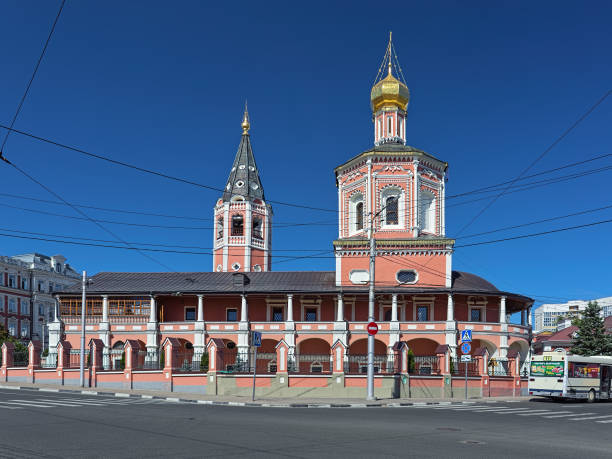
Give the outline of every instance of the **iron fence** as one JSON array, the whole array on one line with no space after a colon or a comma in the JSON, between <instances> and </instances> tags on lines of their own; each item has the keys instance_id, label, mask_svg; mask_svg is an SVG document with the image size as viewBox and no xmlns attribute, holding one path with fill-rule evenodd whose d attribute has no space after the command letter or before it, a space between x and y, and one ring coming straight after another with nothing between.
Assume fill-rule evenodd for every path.
<instances>
[{"instance_id":1,"label":"iron fence","mask_svg":"<svg viewBox=\"0 0 612 459\"><path fill-rule=\"evenodd\" d=\"M304 374L330 374L332 371L332 359L331 354L295 354L292 362L288 367L289 372Z\"/></svg>"},{"instance_id":2,"label":"iron fence","mask_svg":"<svg viewBox=\"0 0 612 459\"><path fill-rule=\"evenodd\" d=\"M41 367L44 368L56 368L57 366L57 354L53 353L55 354L50 354L46 356L41 357Z\"/></svg>"},{"instance_id":3,"label":"iron fence","mask_svg":"<svg viewBox=\"0 0 612 459\"><path fill-rule=\"evenodd\" d=\"M27 367L29 359L28 350L26 349L27 350L14 351L13 356L13 366L16 367Z\"/></svg>"},{"instance_id":4,"label":"iron fence","mask_svg":"<svg viewBox=\"0 0 612 459\"><path fill-rule=\"evenodd\" d=\"M467 365L468 376L480 376L479 365L479 360L473 360L469 362L461 362L460 359L453 358L450 360L451 364L451 374L456 375L464 375L466 366Z\"/></svg>"},{"instance_id":5,"label":"iron fence","mask_svg":"<svg viewBox=\"0 0 612 459\"><path fill-rule=\"evenodd\" d=\"M123 370L125 366L125 357L123 349L111 349L109 357L110 359L110 370Z\"/></svg>"},{"instance_id":6,"label":"iron fence","mask_svg":"<svg viewBox=\"0 0 612 459\"><path fill-rule=\"evenodd\" d=\"M392 355L374 355L373 364L375 374L395 374L400 372L400 357L392 353ZM367 364L368 358L367 354L352 354L348 355L344 365L344 372L348 374L367 374Z\"/></svg>"},{"instance_id":7,"label":"iron fence","mask_svg":"<svg viewBox=\"0 0 612 459\"><path fill-rule=\"evenodd\" d=\"M163 350L158 351L160 352L154 353L150 353L146 351L138 351L140 352L144 352L144 357L142 362L142 366L137 369L150 370L159 370L163 369L164 365L163 359L162 354L163 356Z\"/></svg>"},{"instance_id":8,"label":"iron fence","mask_svg":"<svg viewBox=\"0 0 612 459\"><path fill-rule=\"evenodd\" d=\"M427 375L438 374L440 371L439 364L439 360L438 356L409 356L409 363L408 368L410 374L419 375Z\"/></svg>"},{"instance_id":9,"label":"iron fence","mask_svg":"<svg viewBox=\"0 0 612 459\"><path fill-rule=\"evenodd\" d=\"M504 359L490 359L488 363L488 376L510 376L510 366L508 360Z\"/></svg>"}]
</instances>

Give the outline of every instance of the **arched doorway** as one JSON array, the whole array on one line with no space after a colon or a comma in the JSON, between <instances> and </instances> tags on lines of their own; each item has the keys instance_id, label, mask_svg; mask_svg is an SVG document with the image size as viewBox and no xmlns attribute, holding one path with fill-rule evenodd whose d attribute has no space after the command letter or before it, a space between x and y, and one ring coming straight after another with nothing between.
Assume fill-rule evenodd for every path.
<instances>
[{"instance_id":1,"label":"arched doorway","mask_svg":"<svg viewBox=\"0 0 612 459\"><path fill-rule=\"evenodd\" d=\"M440 344L436 341L426 338L417 338L406 341L408 348L408 368L410 373L425 375L435 374L440 372L439 363L439 359L435 352Z\"/></svg>"},{"instance_id":2,"label":"arched doorway","mask_svg":"<svg viewBox=\"0 0 612 459\"><path fill-rule=\"evenodd\" d=\"M350 343L347 355L347 361L345 365L345 372L349 374L367 374L367 359L368 355L367 346L368 338L363 338ZM384 342L376 339L374 341L374 373L383 373L387 372L389 366L387 352L387 347Z\"/></svg>"}]
</instances>

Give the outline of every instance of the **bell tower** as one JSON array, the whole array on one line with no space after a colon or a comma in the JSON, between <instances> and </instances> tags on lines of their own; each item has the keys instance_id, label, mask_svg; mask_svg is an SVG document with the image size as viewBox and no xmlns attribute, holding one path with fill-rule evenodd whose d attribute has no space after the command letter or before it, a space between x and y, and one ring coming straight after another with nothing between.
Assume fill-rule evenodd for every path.
<instances>
[{"instance_id":1,"label":"bell tower","mask_svg":"<svg viewBox=\"0 0 612 459\"><path fill-rule=\"evenodd\" d=\"M454 241L445 236L445 183L448 164L419 149L406 145L406 112L411 93L405 83L394 76L394 69L403 81L401 69L390 38L383 61L370 95L374 124L374 147L350 159L335 169L339 207L339 233L334 245L336 264L336 285L341 286L367 285L370 281L369 262L370 237L374 239L376 249L375 270L375 284L380 287L400 289L405 287L422 288L450 287L452 280L452 254Z\"/></svg>"},{"instance_id":2,"label":"bell tower","mask_svg":"<svg viewBox=\"0 0 612 459\"><path fill-rule=\"evenodd\" d=\"M242 124L242 137L222 197L218 200L214 209L214 237L213 270L219 272L250 272L269 271L271 267L271 232L272 208L265 200L264 192L250 142L250 122L246 104Z\"/></svg>"}]
</instances>

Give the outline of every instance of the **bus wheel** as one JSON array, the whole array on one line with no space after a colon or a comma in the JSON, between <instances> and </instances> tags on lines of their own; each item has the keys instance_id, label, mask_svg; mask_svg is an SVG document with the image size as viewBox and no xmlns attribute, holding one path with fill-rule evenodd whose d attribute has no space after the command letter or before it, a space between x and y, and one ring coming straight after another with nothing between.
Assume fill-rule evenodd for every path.
<instances>
[{"instance_id":1,"label":"bus wheel","mask_svg":"<svg viewBox=\"0 0 612 459\"><path fill-rule=\"evenodd\" d=\"M596 399L596 394L594 390L592 388L588 393L587 398L587 402L589 403L593 403Z\"/></svg>"}]
</instances>

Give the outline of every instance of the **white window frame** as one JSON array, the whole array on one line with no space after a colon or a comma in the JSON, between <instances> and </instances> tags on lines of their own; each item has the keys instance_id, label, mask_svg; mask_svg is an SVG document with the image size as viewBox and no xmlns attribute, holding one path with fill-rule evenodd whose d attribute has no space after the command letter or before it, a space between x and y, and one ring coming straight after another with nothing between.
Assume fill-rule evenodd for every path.
<instances>
[{"instance_id":1,"label":"white window frame","mask_svg":"<svg viewBox=\"0 0 612 459\"><path fill-rule=\"evenodd\" d=\"M381 216L381 229L403 229L405 226L405 193L403 189L396 185L390 185L381 190L380 195L380 200L379 209L382 209ZM398 224L386 224L387 217L386 208L384 208L386 201L389 197L396 197L398 202Z\"/></svg>"},{"instance_id":2,"label":"white window frame","mask_svg":"<svg viewBox=\"0 0 612 459\"><path fill-rule=\"evenodd\" d=\"M30 334L30 325L29 321L25 320L22 320L21 322L20 335L21 338L28 338ZM25 333L22 332L25 330Z\"/></svg>"},{"instance_id":3,"label":"white window frame","mask_svg":"<svg viewBox=\"0 0 612 459\"><path fill-rule=\"evenodd\" d=\"M185 305L184 308L183 320L186 322L193 322L197 321L197 306L193 305ZM194 309L195 311L195 319L191 320L186 318L186 313L187 309Z\"/></svg>"},{"instance_id":4,"label":"white window frame","mask_svg":"<svg viewBox=\"0 0 612 459\"><path fill-rule=\"evenodd\" d=\"M472 323L471 317L471 313L472 309L481 309L481 319L480 323L486 322L486 310L487 302L486 298L481 298L470 296L467 301L468 307L468 321Z\"/></svg>"},{"instance_id":5,"label":"white window frame","mask_svg":"<svg viewBox=\"0 0 612 459\"><path fill-rule=\"evenodd\" d=\"M420 190L420 198L418 203L420 218L420 228L422 232L433 234L437 234L436 221L436 208L437 202L436 195L432 192L428 190ZM426 197L431 199L426 209L424 206L425 197Z\"/></svg>"},{"instance_id":6,"label":"white window frame","mask_svg":"<svg viewBox=\"0 0 612 459\"><path fill-rule=\"evenodd\" d=\"M17 274L9 273L8 276L8 285L6 285L10 288L18 288L17 283Z\"/></svg>"},{"instance_id":7,"label":"white window frame","mask_svg":"<svg viewBox=\"0 0 612 459\"><path fill-rule=\"evenodd\" d=\"M392 115L387 115L387 137L392 137L393 135L393 124L394 124Z\"/></svg>"},{"instance_id":8,"label":"white window frame","mask_svg":"<svg viewBox=\"0 0 612 459\"><path fill-rule=\"evenodd\" d=\"M287 315L287 299L277 298L267 298L266 301L266 322L273 322L272 309L275 307L283 307L283 321L280 322L286 321Z\"/></svg>"},{"instance_id":9,"label":"white window frame","mask_svg":"<svg viewBox=\"0 0 612 459\"><path fill-rule=\"evenodd\" d=\"M419 272L413 269L401 269L396 272L396 281L402 285L412 285L418 283L419 277ZM399 278L398 277L399 273L403 271L411 271L415 273L415 280L412 282L400 282Z\"/></svg>"},{"instance_id":10,"label":"white window frame","mask_svg":"<svg viewBox=\"0 0 612 459\"><path fill-rule=\"evenodd\" d=\"M16 314L17 312L17 301L15 298L9 297L8 302L7 308L7 312L10 313ZM11 310L11 307L13 304L14 306L13 310Z\"/></svg>"},{"instance_id":11,"label":"white window frame","mask_svg":"<svg viewBox=\"0 0 612 459\"><path fill-rule=\"evenodd\" d=\"M239 308L235 307L226 307L225 310L226 311L225 318L225 322L231 323L238 322L239 322ZM235 310L236 312L236 320L234 321L229 321L227 320L228 314L228 310Z\"/></svg>"},{"instance_id":12,"label":"white window frame","mask_svg":"<svg viewBox=\"0 0 612 459\"><path fill-rule=\"evenodd\" d=\"M30 315L30 302L27 300L22 299L20 303L20 315ZM24 310L25 308L25 312Z\"/></svg>"},{"instance_id":13,"label":"white window frame","mask_svg":"<svg viewBox=\"0 0 612 459\"><path fill-rule=\"evenodd\" d=\"M363 194L361 191L355 193L350 197L349 202L349 235L352 235L361 232L365 231L365 215L363 221L364 224L362 229L357 229L357 205L362 202L365 210L365 202Z\"/></svg>"},{"instance_id":14,"label":"white window frame","mask_svg":"<svg viewBox=\"0 0 612 459\"><path fill-rule=\"evenodd\" d=\"M8 331L11 336L16 337L17 333L17 321L13 319L8 321Z\"/></svg>"},{"instance_id":15,"label":"white window frame","mask_svg":"<svg viewBox=\"0 0 612 459\"><path fill-rule=\"evenodd\" d=\"M300 301L301 309L301 320L306 323L305 312L305 308L316 308L316 318L315 322L321 322L321 300L319 299L311 300L313 299L304 299Z\"/></svg>"},{"instance_id":16,"label":"white window frame","mask_svg":"<svg viewBox=\"0 0 612 459\"><path fill-rule=\"evenodd\" d=\"M435 299L428 297L413 297L413 322L434 322L434 305ZM417 321L417 311L419 306L428 306L428 321Z\"/></svg>"}]
</instances>

